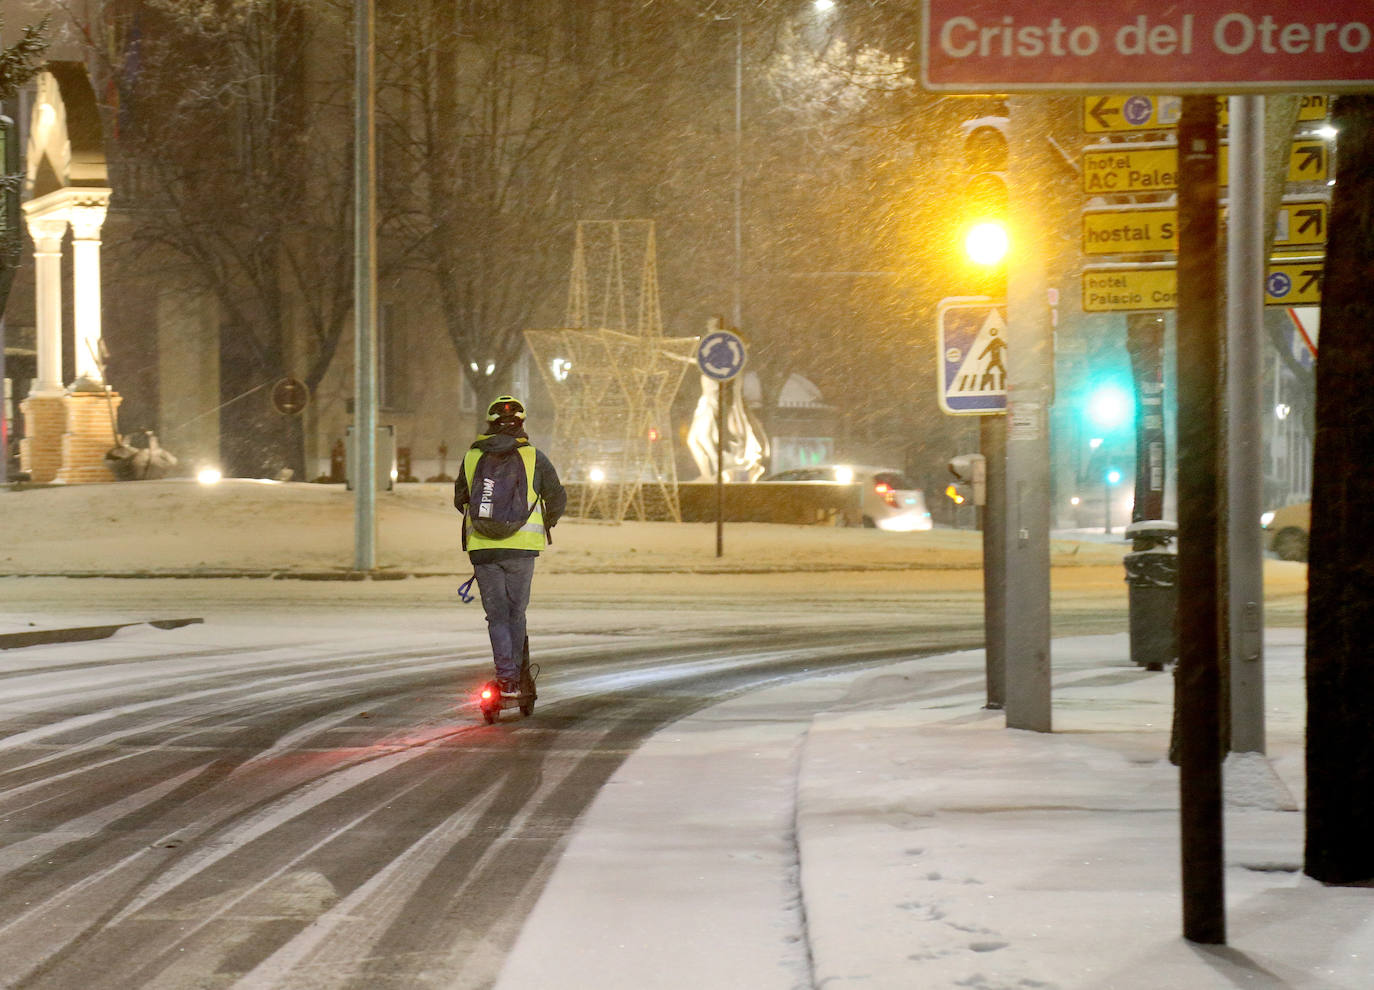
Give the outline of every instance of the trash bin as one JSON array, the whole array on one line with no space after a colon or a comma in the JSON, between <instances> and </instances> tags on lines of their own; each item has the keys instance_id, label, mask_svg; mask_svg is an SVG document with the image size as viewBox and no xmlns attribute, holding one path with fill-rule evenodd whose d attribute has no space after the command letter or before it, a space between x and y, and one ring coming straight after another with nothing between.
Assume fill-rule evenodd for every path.
<instances>
[{"instance_id":1,"label":"trash bin","mask_svg":"<svg viewBox=\"0 0 1374 990\"><path fill-rule=\"evenodd\" d=\"M1133 549L1124 556L1125 574L1128 590L1130 655L1133 662L1151 671L1159 671L1178 657L1177 595L1178 559L1173 543L1177 535L1177 523L1161 520L1145 520L1129 524L1124 533L1132 539Z\"/></svg>"}]
</instances>

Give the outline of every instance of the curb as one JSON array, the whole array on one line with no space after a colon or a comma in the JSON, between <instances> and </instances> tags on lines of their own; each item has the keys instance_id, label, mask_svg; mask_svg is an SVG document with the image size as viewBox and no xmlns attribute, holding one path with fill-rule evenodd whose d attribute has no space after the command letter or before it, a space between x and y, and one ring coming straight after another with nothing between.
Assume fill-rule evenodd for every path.
<instances>
[{"instance_id":1,"label":"curb","mask_svg":"<svg viewBox=\"0 0 1374 990\"><path fill-rule=\"evenodd\" d=\"M160 619L104 625L51 629L36 629L13 633L0 633L0 650L59 643L90 641L108 638L121 629L145 624L160 629L172 629L204 622L202 617Z\"/></svg>"},{"instance_id":2,"label":"curb","mask_svg":"<svg viewBox=\"0 0 1374 990\"><path fill-rule=\"evenodd\" d=\"M413 578L442 577L446 578L464 576L458 572L363 571L350 570L328 571L294 571L270 569L216 569L143 570L121 571L33 571L0 573L0 578L137 579L252 579L330 581L392 581Z\"/></svg>"}]
</instances>

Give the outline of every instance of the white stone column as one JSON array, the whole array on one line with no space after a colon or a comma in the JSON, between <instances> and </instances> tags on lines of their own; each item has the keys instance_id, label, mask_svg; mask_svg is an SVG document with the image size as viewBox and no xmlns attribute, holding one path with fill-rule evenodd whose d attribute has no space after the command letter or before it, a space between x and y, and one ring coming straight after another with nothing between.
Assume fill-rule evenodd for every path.
<instances>
[{"instance_id":1,"label":"white stone column","mask_svg":"<svg viewBox=\"0 0 1374 990\"><path fill-rule=\"evenodd\" d=\"M106 189L82 189L73 199L68 212L73 234L73 311L75 362L75 389L103 388L104 382L100 354L102 332L101 311L100 232L106 215L110 191Z\"/></svg>"},{"instance_id":2,"label":"white stone column","mask_svg":"<svg viewBox=\"0 0 1374 990\"><path fill-rule=\"evenodd\" d=\"M68 225L65 213L50 213L26 218L29 231L35 245L35 324L37 377L31 395L60 395L64 390L62 379L62 315L61 270L62 242Z\"/></svg>"}]
</instances>

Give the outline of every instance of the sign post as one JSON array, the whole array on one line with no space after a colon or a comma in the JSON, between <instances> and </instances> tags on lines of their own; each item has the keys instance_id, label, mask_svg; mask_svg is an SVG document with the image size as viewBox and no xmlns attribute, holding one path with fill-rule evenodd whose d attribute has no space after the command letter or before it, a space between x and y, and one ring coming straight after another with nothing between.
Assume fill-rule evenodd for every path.
<instances>
[{"instance_id":1,"label":"sign post","mask_svg":"<svg viewBox=\"0 0 1374 990\"><path fill-rule=\"evenodd\" d=\"M718 383L716 437L717 448L716 469L716 557L723 557L723 503L724 459L727 405L732 401L732 382L742 369L746 359L746 349L740 337L731 331L714 329L700 340L697 352L697 362L702 373ZM719 326L718 319L712 323Z\"/></svg>"},{"instance_id":2,"label":"sign post","mask_svg":"<svg viewBox=\"0 0 1374 990\"><path fill-rule=\"evenodd\" d=\"M1006 459L1007 520L1004 530L1007 629L1016 631L1007 638L1006 675L1006 727L1045 732L1052 730L1049 534L1050 524L1050 411L1053 369L1053 345L1044 244L1041 239L1045 225L1036 196L1036 163L1044 161L1047 126L1041 101L1034 97L1015 96L1010 101L1009 158L1012 163L1009 185L1010 224L1014 239L1008 267L1007 316L1014 344L1008 352Z\"/></svg>"},{"instance_id":3,"label":"sign post","mask_svg":"<svg viewBox=\"0 0 1374 990\"><path fill-rule=\"evenodd\" d=\"M354 227L354 406L357 477L354 500L354 570L371 572L375 567L378 528L376 496L377 358L377 289L375 79L375 0L354 0Z\"/></svg>"},{"instance_id":4,"label":"sign post","mask_svg":"<svg viewBox=\"0 0 1374 990\"><path fill-rule=\"evenodd\" d=\"M1008 351L1006 301L981 296L945 298L937 308L937 362L940 407L949 415L979 415L980 445L985 467L985 502L977 508L982 536L984 600L985 666L988 709L998 710L1006 707L1006 500L1006 372Z\"/></svg>"},{"instance_id":5,"label":"sign post","mask_svg":"<svg viewBox=\"0 0 1374 990\"><path fill-rule=\"evenodd\" d=\"M1264 275L1264 97L1240 96L1230 99L1230 138L1240 151L1231 158L1226 311L1227 504L1228 654L1230 659L1231 751L1265 753L1265 730L1263 678L1263 545L1259 529L1246 523L1263 512L1262 384L1262 333L1265 300L1257 284Z\"/></svg>"},{"instance_id":6,"label":"sign post","mask_svg":"<svg viewBox=\"0 0 1374 990\"><path fill-rule=\"evenodd\" d=\"M1180 714L1180 811L1182 848L1184 938L1203 944L1225 944L1224 857L1222 846L1221 756L1218 717L1220 697L1220 646L1218 633L1220 562L1218 541L1220 405L1217 384L1220 361L1219 316L1215 286L1217 269L1216 108L1213 98L1186 97L1180 126L1181 162L1185 194L1179 198L1181 215L1178 334L1179 510L1179 653L1175 700Z\"/></svg>"}]
</instances>

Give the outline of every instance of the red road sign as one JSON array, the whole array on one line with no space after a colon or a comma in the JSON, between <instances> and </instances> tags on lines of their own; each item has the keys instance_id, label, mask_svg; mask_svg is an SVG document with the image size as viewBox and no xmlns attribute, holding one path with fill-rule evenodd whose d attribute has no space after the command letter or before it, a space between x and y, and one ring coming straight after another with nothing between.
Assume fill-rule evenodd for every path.
<instances>
[{"instance_id":1,"label":"red road sign","mask_svg":"<svg viewBox=\"0 0 1374 990\"><path fill-rule=\"evenodd\" d=\"M1154 0L1120 0L1111 4L1087 4L1077 0L924 0L923 77L927 89L962 92L1068 91L1109 86L1115 92L1290 92L1312 89L1328 92L1374 90L1374 5L1365 0L1193 0L1164 4Z\"/></svg>"}]
</instances>

